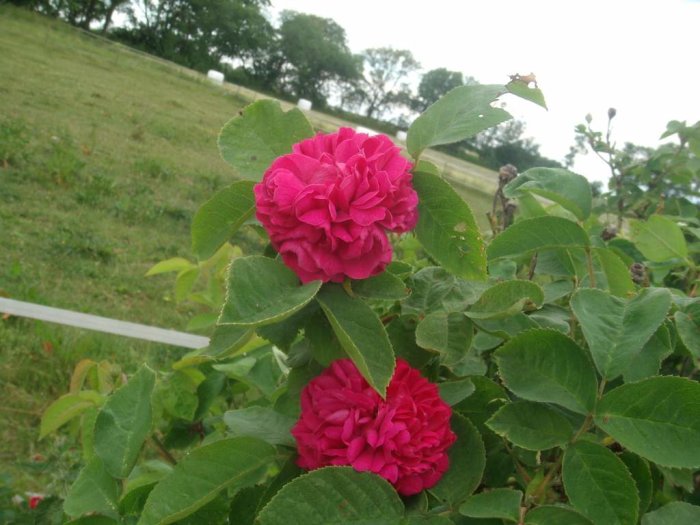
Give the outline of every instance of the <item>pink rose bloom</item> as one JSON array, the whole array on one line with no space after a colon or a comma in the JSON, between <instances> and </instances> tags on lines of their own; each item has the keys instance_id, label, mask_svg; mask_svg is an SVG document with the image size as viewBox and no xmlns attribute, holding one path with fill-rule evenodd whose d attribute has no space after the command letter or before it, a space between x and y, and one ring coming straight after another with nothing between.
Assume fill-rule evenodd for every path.
<instances>
[{"instance_id":1,"label":"pink rose bloom","mask_svg":"<svg viewBox=\"0 0 700 525\"><path fill-rule=\"evenodd\" d=\"M412 495L436 485L449 465L447 450L457 438L450 428L451 408L439 397L438 388L400 358L384 400L371 388L349 358L336 361L303 389L301 397L301 417L291 431L297 442L299 457L297 463L301 468L312 469L327 466L351 465L355 470L373 472L386 479L403 495Z\"/></svg>"},{"instance_id":2,"label":"pink rose bloom","mask_svg":"<svg viewBox=\"0 0 700 525\"><path fill-rule=\"evenodd\" d=\"M303 282L315 280L341 282L346 278L363 279L382 272L391 259L392 248L385 231L402 233L411 230L417 222L417 195L412 186L411 163L400 155L400 149L385 135L370 136L342 127L337 133L320 134L294 145L291 153L277 158L254 188L258 218L267 231L273 245L287 265L294 270Z\"/></svg>"}]
</instances>

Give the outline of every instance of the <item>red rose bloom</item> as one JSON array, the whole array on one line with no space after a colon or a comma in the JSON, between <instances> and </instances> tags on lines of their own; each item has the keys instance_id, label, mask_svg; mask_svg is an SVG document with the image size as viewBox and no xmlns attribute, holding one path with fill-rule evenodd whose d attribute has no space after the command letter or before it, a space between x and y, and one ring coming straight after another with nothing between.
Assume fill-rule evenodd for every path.
<instances>
[{"instance_id":1,"label":"red rose bloom","mask_svg":"<svg viewBox=\"0 0 700 525\"><path fill-rule=\"evenodd\" d=\"M412 495L435 485L449 466L447 450L457 438L450 428L451 409L439 396L437 386L421 376L420 372L399 359L384 400L371 388L350 359L342 359L336 361L303 389L301 396L301 417L290 433L296 438L299 457L297 463L302 468L313 469L325 466L351 465L356 471L370 471L386 479L403 495Z\"/></svg>"},{"instance_id":2,"label":"red rose bloom","mask_svg":"<svg viewBox=\"0 0 700 525\"><path fill-rule=\"evenodd\" d=\"M28 505L30 509L36 509L41 501L43 501L44 497L43 495L38 494L34 494L29 497Z\"/></svg>"},{"instance_id":3,"label":"red rose bloom","mask_svg":"<svg viewBox=\"0 0 700 525\"><path fill-rule=\"evenodd\" d=\"M346 277L361 279L380 273L391 260L392 250L385 231L405 232L413 228L417 220L417 195L411 184L411 163L400 155L400 150L384 134L371 137L342 127L336 134L320 134L294 145L291 153L276 159L254 189L258 219L266 229L273 245L287 265L294 270L303 282L315 280L342 282Z\"/></svg>"}]
</instances>

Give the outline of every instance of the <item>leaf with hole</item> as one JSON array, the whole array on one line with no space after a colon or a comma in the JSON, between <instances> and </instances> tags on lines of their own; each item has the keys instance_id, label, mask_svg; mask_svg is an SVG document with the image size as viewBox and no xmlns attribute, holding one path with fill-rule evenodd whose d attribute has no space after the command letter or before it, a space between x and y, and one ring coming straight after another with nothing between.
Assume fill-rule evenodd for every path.
<instances>
[{"instance_id":1,"label":"leaf with hole","mask_svg":"<svg viewBox=\"0 0 700 525\"><path fill-rule=\"evenodd\" d=\"M312 127L302 112L295 108L287 112L282 111L279 102L271 100L259 100L247 106L240 116L235 117L224 125L218 138L219 150L223 159L231 165L242 178L259 182L268 166L279 156L291 153L292 145L314 135Z\"/></svg>"},{"instance_id":2,"label":"leaf with hole","mask_svg":"<svg viewBox=\"0 0 700 525\"><path fill-rule=\"evenodd\" d=\"M413 175L413 185L419 197L418 213L419 217L415 230L416 236L426 251L447 270L455 275L467 279L486 280L486 263L484 243L470 207L456 192L450 185L438 176L430 173L417 171Z\"/></svg>"},{"instance_id":3,"label":"leaf with hole","mask_svg":"<svg viewBox=\"0 0 700 525\"><path fill-rule=\"evenodd\" d=\"M423 151L429 147L461 141L513 117L504 110L492 106L493 102L506 92L505 85L471 85L458 87L449 92L432 105L414 121L408 131L407 142L408 151L414 159L418 159Z\"/></svg>"}]
</instances>

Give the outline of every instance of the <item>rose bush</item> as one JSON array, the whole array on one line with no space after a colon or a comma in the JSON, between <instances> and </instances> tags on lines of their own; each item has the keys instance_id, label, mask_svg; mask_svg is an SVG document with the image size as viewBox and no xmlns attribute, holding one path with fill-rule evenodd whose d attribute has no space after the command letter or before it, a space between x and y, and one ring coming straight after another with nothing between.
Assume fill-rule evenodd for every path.
<instances>
[{"instance_id":1,"label":"rose bush","mask_svg":"<svg viewBox=\"0 0 700 525\"><path fill-rule=\"evenodd\" d=\"M337 133L320 134L292 146L292 153L277 158L263 176L262 181L255 186L256 215L269 234L273 246L287 265L291 267L304 282L315 280L342 282L345 278L362 279L378 274L391 262L392 248L385 231L401 233L411 230L417 222L417 196L411 185L411 163L400 154L400 150L384 135L370 136L342 127Z\"/></svg>"},{"instance_id":2,"label":"rose bush","mask_svg":"<svg viewBox=\"0 0 700 525\"><path fill-rule=\"evenodd\" d=\"M627 206L618 207L624 228L611 234L608 195L594 197L587 179L564 169L543 168L501 177L490 218L492 236L484 241L470 209L425 152L431 146L456 142L510 117L493 102L508 92L544 104L540 90L515 81L507 86L463 86L450 92L411 124L406 145L410 161L385 137L371 137L348 130L318 136L298 109L284 113L274 101L257 101L225 126L218 141L222 154L243 178L222 189L195 214L192 233L198 265L176 266L178 285L199 269L225 273L226 298L214 280L191 296L200 303L223 302L208 347L184 355L164 371L142 368L128 379L104 363L80 362L71 381L71 390L48 408L42 420L42 437L64 426L81 440L84 464L66 494L55 522L155 525L186 523L271 525L349 523L388 525L461 525L475 523L533 525L696 525L700 520L697 474L700 464L700 301L697 296L700 255L698 206L676 193L630 217ZM672 125L680 140L672 155L644 170L670 169L676 184L697 174L700 126ZM262 255L245 256L229 246L243 229L263 239ZM60 507L59 498L46 498L33 513Z\"/></svg>"}]
</instances>

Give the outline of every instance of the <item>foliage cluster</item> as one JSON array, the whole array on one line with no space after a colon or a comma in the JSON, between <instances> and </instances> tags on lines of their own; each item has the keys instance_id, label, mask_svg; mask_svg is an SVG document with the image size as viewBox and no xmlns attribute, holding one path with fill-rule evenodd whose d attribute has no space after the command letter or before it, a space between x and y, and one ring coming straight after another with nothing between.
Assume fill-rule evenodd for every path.
<instances>
[{"instance_id":1,"label":"foliage cluster","mask_svg":"<svg viewBox=\"0 0 700 525\"><path fill-rule=\"evenodd\" d=\"M497 235L485 242L470 209L430 163L420 159L425 148L461 141L511 117L492 103L507 91L543 104L541 92L516 83L505 86L464 86L450 92L419 117L408 132L408 150L416 164L413 182L420 199L416 234L394 239L397 256L385 273L359 282L301 284L268 245L262 255L234 254L227 277L227 292L209 347L186 355L160 374L144 366L125 383L99 363L85 361L75 370L70 391L47 409L42 422L43 435L66 425L80 438L85 464L63 502L62 511L77 523L256 523L262 525L295 523L474 524L690 525L699 522L700 497L694 475L700 466L700 385L696 379L700 354L700 299L695 297L700 249L697 237L698 211L679 215L664 207L614 236L603 234L609 214L601 214L586 178L562 169L538 168L527 171L502 186L503 197L517 201L520 209L512 225L496 224ZM403 500L383 478L346 467L328 467L304 474L299 471L289 430L299 413L299 391L331 361L350 357L371 386L383 396L399 356L439 385L442 398L452 406L456 442L450 450L450 469L434 488ZM275 158L312 130L298 109L284 114L274 102L260 101L226 124L218 142L223 156L243 179L215 194L195 215L192 229L193 251L203 264L249 227L264 236L254 220L253 184ZM686 165L698 177L695 152L689 151ZM654 267L639 279L638 268Z\"/></svg>"}]
</instances>

